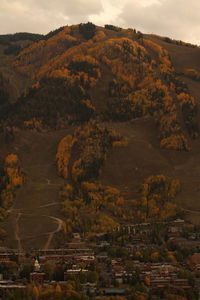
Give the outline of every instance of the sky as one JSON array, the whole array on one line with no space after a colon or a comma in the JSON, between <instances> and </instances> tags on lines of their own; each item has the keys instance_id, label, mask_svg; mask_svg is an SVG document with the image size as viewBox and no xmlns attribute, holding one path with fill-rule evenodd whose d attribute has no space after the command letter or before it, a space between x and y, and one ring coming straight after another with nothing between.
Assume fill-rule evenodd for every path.
<instances>
[{"instance_id":1,"label":"sky","mask_svg":"<svg viewBox=\"0 0 200 300\"><path fill-rule=\"evenodd\" d=\"M20 32L26 32L41 33L45 34L61 26L82 23L89 21L98 25L111 24L126 28L134 28L145 33L153 33L200 45L200 0L107 0L0 0L0 34Z\"/></svg>"}]
</instances>

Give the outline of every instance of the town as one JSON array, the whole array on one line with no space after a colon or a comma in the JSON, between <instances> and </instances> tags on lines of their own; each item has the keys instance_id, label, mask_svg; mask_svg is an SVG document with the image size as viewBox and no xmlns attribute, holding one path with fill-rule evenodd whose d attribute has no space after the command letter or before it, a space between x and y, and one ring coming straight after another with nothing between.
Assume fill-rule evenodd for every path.
<instances>
[{"instance_id":1,"label":"town","mask_svg":"<svg viewBox=\"0 0 200 300\"><path fill-rule=\"evenodd\" d=\"M21 299L8 297L9 293L18 295L27 289L27 286L32 286L33 290L45 291L53 288L58 292L63 290L69 282L75 284L75 289L88 298L79 299L113 299L113 295L117 299L164 299L167 294L177 295L192 299L199 299L200 289L200 228L183 219L175 219L169 222L122 225L112 232L108 233L95 233L85 236L77 232L66 238L62 248L44 250L32 249L26 254L14 249L0 248L0 291L1 299Z\"/></svg>"}]
</instances>

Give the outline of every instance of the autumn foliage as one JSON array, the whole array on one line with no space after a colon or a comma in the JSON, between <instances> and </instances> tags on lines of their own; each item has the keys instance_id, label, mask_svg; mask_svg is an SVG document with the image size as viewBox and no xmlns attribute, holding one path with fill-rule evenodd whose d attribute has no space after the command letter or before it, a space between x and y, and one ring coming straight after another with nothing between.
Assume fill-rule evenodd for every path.
<instances>
[{"instance_id":1,"label":"autumn foliage","mask_svg":"<svg viewBox=\"0 0 200 300\"><path fill-rule=\"evenodd\" d=\"M66 178L68 177L75 182L81 182L85 180L98 178L99 172L108 151L112 146L113 143L120 140L120 137L113 132L101 126L95 121L92 121L83 127L78 128L72 136L67 136L59 143L56 156L57 164L60 174ZM69 165L71 166L69 171Z\"/></svg>"},{"instance_id":2,"label":"autumn foliage","mask_svg":"<svg viewBox=\"0 0 200 300\"><path fill-rule=\"evenodd\" d=\"M2 201L2 205L4 208L8 208L11 203L13 202L15 189L21 186L24 182L24 176L21 170L18 156L15 154L9 154L5 159L5 175L4 179L6 183L5 187L2 192L1 195Z\"/></svg>"},{"instance_id":3,"label":"autumn foliage","mask_svg":"<svg viewBox=\"0 0 200 300\"><path fill-rule=\"evenodd\" d=\"M21 121L26 128L39 128L44 127L64 128L73 123L80 122L86 122L97 116L103 120L125 121L148 116L152 116L158 128L161 148L182 151L187 151L190 147L188 140L185 133L185 129L189 132L189 137L197 138L199 134L197 120L197 106L195 98L190 95L186 85L178 78L167 50L158 43L136 31L129 29L125 30L111 25L106 25L104 29L89 22L84 24L62 27L37 42L22 50L16 58L14 66L18 72L26 76L29 74L32 88L15 104L6 113L11 123L19 125ZM187 76L197 78L199 73L194 69L188 69L184 71ZM80 161L77 161L74 170L78 172ZM2 114L3 119L6 114Z\"/></svg>"},{"instance_id":4,"label":"autumn foliage","mask_svg":"<svg viewBox=\"0 0 200 300\"><path fill-rule=\"evenodd\" d=\"M170 178L162 174L160 175L151 176L147 178L142 186L142 195L140 205L141 205L140 212L140 216L145 220L157 219L158 220L166 220L176 215L177 208L175 202L174 204L174 199L177 194L180 190L180 183L178 180Z\"/></svg>"},{"instance_id":5,"label":"autumn foliage","mask_svg":"<svg viewBox=\"0 0 200 300\"><path fill-rule=\"evenodd\" d=\"M1 176L0 181L1 181L0 188L0 220L1 220L5 219L8 215L8 210L13 203L14 201L16 189L20 187L24 182L24 175L21 170L20 166L20 162L18 157L17 155L12 153L6 156L4 164L4 168L1 172ZM4 230L1 230L0 235L1 236L5 234Z\"/></svg>"},{"instance_id":6,"label":"autumn foliage","mask_svg":"<svg viewBox=\"0 0 200 300\"><path fill-rule=\"evenodd\" d=\"M61 192L62 204L63 206L62 211L66 219L66 227L68 231L72 228L80 227L82 231L86 232L91 231L109 231L118 226L118 223L114 220L114 216L123 217L123 206L124 200L119 190L115 188L98 183L99 173L108 152L112 145L117 142L120 143L120 137L115 133L100 125L96 121L92 121L85 126L78 128L73 135L69 135L62 139L58 146L56 157L58 170L60 174L71 182L71 184L66 184ZM90 210L90 220L86 217Z\"/></svg>"},{"instance_id":7,"label":"autumn foliage","mask_svg":"<svg viewBox=\"0 0 200 300\"><path fill-rule=\"evenodd\" d=\"M92 121L85 126L79 128L71 135L69 135L62 139L58 146L56 158L59 173L68 181L60 193L62 200L62 211L66 219L66 227L68 231L78 227L84 232L109 230L118 226L115 218L127 220L133 218L141 221L154 219L158 220L166 220L176 215L178 210L174 202L174 199L180 189L180 185L179 181L168 177L164 175L151 176L147 178L142 186L142 194L140 199L131 201L133 210L127 210L124 198L119 190L113 187L104 185L99 182L99 173L109 150L114 145L118 146L122 144L121 138L113 132L98 124L97 122ZM177 145L170 144L169 146L175 149L186 147L186 145ZM87 215L90 211L90 219L87 219ZM111 225L106 227L106 223ZM174 118L176 127L176 119Z\"/></svg>"},{"instance_id":8,"label":"autumn foliage","mask_svg":"<svg viewBox=\"0 0 200 300\"><path fill-rule=\"evenodd\" d=\"M74 138L70 135L68 135L61 140L58 146L56 157L57 167L59 172L65 179L68 178L69 159L70 159L71 151L73 146L76 141L76 138Z\"/></svg>"}]
</instances>

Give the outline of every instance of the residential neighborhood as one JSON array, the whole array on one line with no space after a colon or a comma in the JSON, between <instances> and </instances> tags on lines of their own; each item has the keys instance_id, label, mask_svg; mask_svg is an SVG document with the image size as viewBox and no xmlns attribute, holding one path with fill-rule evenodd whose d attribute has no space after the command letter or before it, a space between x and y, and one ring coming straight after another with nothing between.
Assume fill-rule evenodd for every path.
<instances>
[{"instance_id":1,"label":"residential neighborhood","mask_svg":"<svg viewBox=\"0 0 200 300\"><path fill-rule=\"evenodd\" d=\"M0 248L0 266L1 270L0 285L0 293L2 297L10 290L14 291L19 290L26 289L28 284L38 287L43 290L58 286L62 289L68 282L78 282L80 290L91 299L107 299L113 296L118 296L122 299L137 299L132 296L135 293L148 293L151 297L150 299L162 299L162 295L170 290L170 293L185 296L191 295L191 299L198 299L199 288L200 264L200 229L190 223L181 219L177 219L170 222L166 222L162 224L146 224L126 226L123 225L111 233L92 234L89 236L83 236L77 232L72 235L70 240L66 238L65 247L56 249L41 250L33 249L28 253L21 253L14 249ZM159 225L160 230L156 233L156 228ZM162 232L164 236L158 236ZM137 290L133 291L137 285Z\"/></svg>"}]
</instances>

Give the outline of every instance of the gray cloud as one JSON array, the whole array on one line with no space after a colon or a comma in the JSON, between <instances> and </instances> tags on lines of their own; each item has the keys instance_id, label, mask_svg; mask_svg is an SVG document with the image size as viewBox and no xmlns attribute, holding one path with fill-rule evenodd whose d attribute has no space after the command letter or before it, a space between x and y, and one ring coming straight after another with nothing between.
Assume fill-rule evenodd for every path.
<instances>
[{"instance_id":1,"label":"gray cloud","mask_svg":"<svg viewBox=\"0 0 200 300\"><path fill-rule=\"evenodd\" d=\"M60 13L60 15L66 16L73 22L73 17L83 18L87 17L91 14L96 14L100 13L103 9L101 2L102 1L96 0L55 0L35 0L34 2L34 6L41 9L45 11L51 11L55 13ZM29 3L33 2L33 0L28 0Z\"/></svg>"},{"instance_id":2,"label":"gray cloud","mask_svg":"<svg viewBox=\"0 0 200 300\"><path fill-rule=\"evenodd\" d=\"M144 32L149 33L155 33L168 36L176 39L180 39L191 42L200 44L200 24L199 20L200 2L199 0L194 0L190 1L186 0L158 0L151 4L144 7L139 1L135 0L131 0L125 5L119 16L121 24L125 26L131 27L135 27Z\"/></svg>"},{"instance_id":3,"label":"gray cloud","mask_svg":"<svg viewBox=\"0 0 200 300\"><path fill-rule=\"evenodd\" d=\"M85 22L89 20L97 24L102 25L106 23L112 23L116 25L135 28L147 33L155 33L200 44L200 24L199 20L200 0L194 0L190 1L186 0L123 0L123 2L120 0L0 0L0 34L7 33L11 33L23 31L42 33L46 33L61 26L68 24L76 24L81 22Z\"/></svg>"},{"instance_id":4,"label":"gray cloud","mask_svg":"<svg viewBox=\"0 0 200 300\"><path fill-rule=\"evenodd\" d=\"M74 24L87 21L90 15L100 14L103 10L103 7L100 0L0 0L0 33L9 33L23 31L28 31L42 33L46 33L51 30L55 29L60 26L68 24Z\"/></svg>"}]
</instances>

